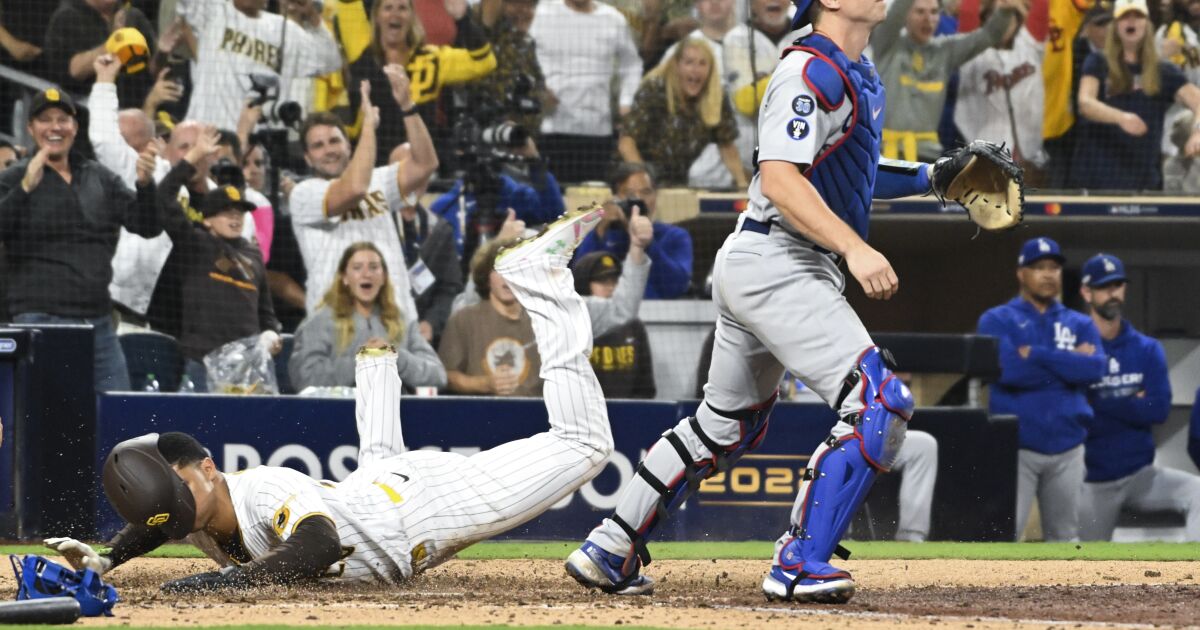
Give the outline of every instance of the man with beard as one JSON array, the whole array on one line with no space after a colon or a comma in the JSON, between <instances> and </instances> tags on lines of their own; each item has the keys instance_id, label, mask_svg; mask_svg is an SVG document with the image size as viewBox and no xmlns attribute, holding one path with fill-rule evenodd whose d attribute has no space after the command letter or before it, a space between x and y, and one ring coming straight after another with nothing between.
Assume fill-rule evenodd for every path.
<instances>
[{"instance_id":1,"label":"man with beard","mask_svg":"<svg viewBox=\"0 0 1200 630\"><path fill-rule=\"evenodd\" d=\"M1179 470L1154 466L1155 446L1151 429L1168 418L1172 396L1164 348L1158 341L1139 332L1122 316L1127 280L1122 262L1116 256L1100 253L1083 265L1081 295L1090 307L1091 317L1101 336L1108 367L1102 380L1092 385L1088 396L1095 416L1088 428L1085 457L1087 472L1081 507L1080 528L1082 540L1110 540L1120 511L1124 507L1145 511L1176 511L1186 515L1186 539L1191 542L1200 541L1200 477Z\"/></svg>"},{"instance_id":2,"label":"man with beard","mask_svg":"<svg viewBox=\"0 0 1200 630\"><path fill-rule=\"evenodd\" d=\"M1087 399L1088 386L1102 379L1107 362L1098 329L1087 316L1064 307L1058 299L1061 292L1063 256L1057 242L1040 236L1024 243L1018 261L1019 295L1007 303L987 310L978 321L978 333L998 338L1001 375L990 391L990 414L1017 414L1019 423L1019 446L1015 534L1018 539L1025 529L1035 492L1039 501L1044 537L1047 541L1078 541L1079 529L1078 509L1085 472L1083 445L1093 413Z\"/></svg>"}]
</instances>

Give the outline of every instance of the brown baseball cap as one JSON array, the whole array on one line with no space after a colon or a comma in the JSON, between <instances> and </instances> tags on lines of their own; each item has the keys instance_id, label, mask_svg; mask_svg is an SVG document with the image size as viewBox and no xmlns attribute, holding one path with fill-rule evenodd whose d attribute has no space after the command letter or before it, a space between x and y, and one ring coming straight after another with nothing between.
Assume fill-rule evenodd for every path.
<instances>
[{"instance_id":1,"label":"brown baseball cap","mask_svg":"<svg viewBox=\"0 0 1200 630\"><path fill-rule=\"evenodd\" d=\"M611 253L604 251L598 251L587 254L574 263L573 269L576 291L582 295L591 295L589 283L593 281L599 281L611 278L619 278L622 271L621 262Z\"/></svg>"},{"instance_id":2,"label":"brown baseball cap","mask_svg":"<svg viewBox=\"0 0 1200 630\"><path fill-rule=\"evenodd\" d=\"M191 533L196 519L195 497L158 448L160 434L152 433L118 443L110 453L105 462L102 477L102 484L109 502L123 519L130 523L160 528L171 539L182 539Z\"/></svg>"}]
</instances>

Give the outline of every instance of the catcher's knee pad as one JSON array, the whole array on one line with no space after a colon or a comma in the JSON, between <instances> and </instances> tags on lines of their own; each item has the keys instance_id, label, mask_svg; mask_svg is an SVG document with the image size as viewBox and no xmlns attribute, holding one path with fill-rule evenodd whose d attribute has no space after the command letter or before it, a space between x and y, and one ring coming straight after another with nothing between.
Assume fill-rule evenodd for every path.
<instances>
[{"instance_id":1,"label":"catcher's knee pad","mask_svg":"<svg viewBox=\"0 0 1200 630\"><path fill-rule=\"evenodd\" d=\"M880 472L887 472L894 464L906 432L907 422L911 417L914 405L910 390L892 372L889 366L893 364L890 354L874 345L863 352L845 382L838 406L844 410L851 403L859 408L844 420L853 427L853 435L859 439L859 446L866 461Z\"/></svg>"},{"instance_id":2,"label":"catcher's knee pad","mask_svg":"<svg viewBox=\"0 0 1200 630\"><path fill-rule=\"evenodd\" d=\"M644 540L660 521L667 519L672 512L698 489L702 480L716 473L728 470L747 451L757 447L765 435L769 419L776 398L774 394L766 402L747 409L731 412L718 410L704 403L701 413L712 413L729 423L708 423L722 425L722 431L706 431L696 416L684 418L674 428L667 430L639 465L627 491L618 505L611 519L629 538L643 565L650 565L651 559Z\"/></svg>"}]
</instances>

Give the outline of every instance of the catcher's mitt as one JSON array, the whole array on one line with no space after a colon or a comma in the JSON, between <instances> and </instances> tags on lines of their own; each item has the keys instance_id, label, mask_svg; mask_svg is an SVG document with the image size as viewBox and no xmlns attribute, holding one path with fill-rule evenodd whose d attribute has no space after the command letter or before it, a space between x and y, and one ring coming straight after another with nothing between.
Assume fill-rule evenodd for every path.
<instances>
[{"instance_id":1,"label":"catcher's mitt","mask_svg":"<svg viewBox=\"0 0 1200 630\"><path fill-rule=\"evenodd\" d=\"M1002 145L982 140L974 140L966 146L948 151L934 163L931 176L933 192L944 205L948 199L957 202L965 208L971 220L983 229L994 231L1010 229L1022 221L1024 197L1023 170L1013 159L1010 151Z\"/></svg>"}]
</instances>

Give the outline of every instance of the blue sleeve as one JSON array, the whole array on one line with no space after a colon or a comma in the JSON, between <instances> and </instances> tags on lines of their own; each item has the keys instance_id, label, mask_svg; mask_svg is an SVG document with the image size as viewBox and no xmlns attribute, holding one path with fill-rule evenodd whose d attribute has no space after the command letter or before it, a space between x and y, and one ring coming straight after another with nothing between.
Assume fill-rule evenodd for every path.
<instances>
[{"instance_id":1,"label":"blue sleeve","mask_svg":"<svg viewBox=\"0 0 1200 630\"><path fill-rule=\"evenodd\" d=\"M1198 389L1195 395L1193 408L1191 418L1189 435L1194 440L1200 440L1200 389Z\"/></svg>"},{"instance_id":2,"label":"blue sleeve","mask_svg":"<svg viewBox=\"0 0 1200 630\"><path fill-rule=\"evenodd\" d=\"M502 207L512 208L518 218L530 225L541 225L552 221L564 212L564 204L561 190L552 175L546 172L544 177L537 177L534 184L542 184L537 186L519 182L506 175L500 176L501 184L500 203Z\"/></svg>"},{"instance_id":3,"label":"blue sleeve","mask_svg":"<svg viewBox=\"0 0 1200 630\"><path fill-rule=\"evenodd\" d=\"M1188 81L1181 68L1173 63L1159 61L1161 88L1160 97L1167 102L1173 102L1179 89L1186 85Z\"/></svg>"},{"instance_id":4,"label":"blue sleeve","mask_svg":"<svg viewBox=\"0 0 1200 630\"><path fill-rule=\"evenodd\" d=\"M537 189L537 193L540 199L539 208L540 214L543 218L542 223L547 223L554 220L566 211L563 193L560 186L553 174L546 170L543 181Z\"/></svg>"},{"instance_id":5,"label":"blue sleeve","mask_svg":"<svg viewBox=\"0 0 1200 630\"><path fill-rule=\"evenodd\" d=\"M1188 444L1188 452L1194 464L1198 468L1200 468L1200 438L1196 437L1190 437Z\"/></svg>"},{"instance_id":6,"label":"blue sleeve","mask_svg":"<svg viewBox=\"0 0 1200 630\"><path fill-rule=\"evenodd\" d=\"M659 298L669 299L680 296L689 288L692 276L693 254L691 238L685 230L671 226L674 229L666 229L656 236L645 252L652 262L648 284Z\"/></svg>"},{"instance_id":7,"label":"blue sleeve","mask_svg":"<svg viewBox=\"0 0 1200 630\"><path fill-rule=\"evenodd\" d=\"M577 261L587 254L603 249L601 243L595 231L589 233L575 250L573 259Z\"/></svg>"},{"instance_id":8,"label":"blue sleeve","mask_svg":"<svg viewBox=\"0 0 1200 630\"><path fill-rule=\"evenodd\" d=\"M1091 384L1103 378L1107 364L1107 360L1099 333L1094 324L1090 320L1082 323L1076 344L1089 343L1095 347L1095 353L1089 356L1076 352L1036 346L1031 349L1030 357L1032 361L1050 371L1068 384L1079 385Z\"/></svg>"},{"instance_id":9,"label":"blue sleeve","mask_svg":"<svg viewBox=\"0 0 1200 630\"><path fill-rule=\"evenodd\" d=\"M451 226L454 238L455 247L460 257L463 253L463 239L461 227L458 221L455 205L461 190L462 184L461 180L456 182L450 190L440 196L431 203L429 209L431 213L445 221Z\"/></svg>"},{"instance_id":10,"label":"blue sleeve","mask_svg":"<svg viewBox=\"0 0 1200 630\"><path fill-rule=\"evenodd\" d=\"M1080 71L1082 75L1093 76L1103 82L1107 75L1107 62L1102 53L1092 52L1085 58Z\"/></svg>"},{"instance_id":11,"label":"blue sleeve","mask_svg":"<svg viewBox=\"0 0 1200 630\"><path fill-rule=\"evenodd\" d=\"M1009 329L1002 320L998 312L988 311L980 318L977 328L978 334L992 336L998 339L1001 373L998 383L1007 387L1023 389L1037 389L1056 382L1059 380L1054 374L1035 364L1032 360L1022 358L1018 351L1018 345L1012 341Z\"/></svg>"},{"instance_id":12,"label":"blue sleeve","mask_svg":"<svg viewBox=\"0 0 1200 630\"><path fill-rule=\"evenodd\" d=\"M877 170L873 196L877 199L895 199L910 196L927 194L931 189L928 164L881 158Z\"/></svg>"},{"instance_id":13,"label":"blue sleeve","mask_svg":"<svg viewBox=\"0 0 1200 630\"><path fill-rule=\"evenodd\" d=\"M1094 411L1118 419L1135 428L1145 428L1165 422L1170 412L1172 398L1165 352L1161 344L1155 341L1146 356L1143 371L1144 378L1142 396L1136 396L1097 398L1091 401Z\"/></svg>"}]
</instances>

